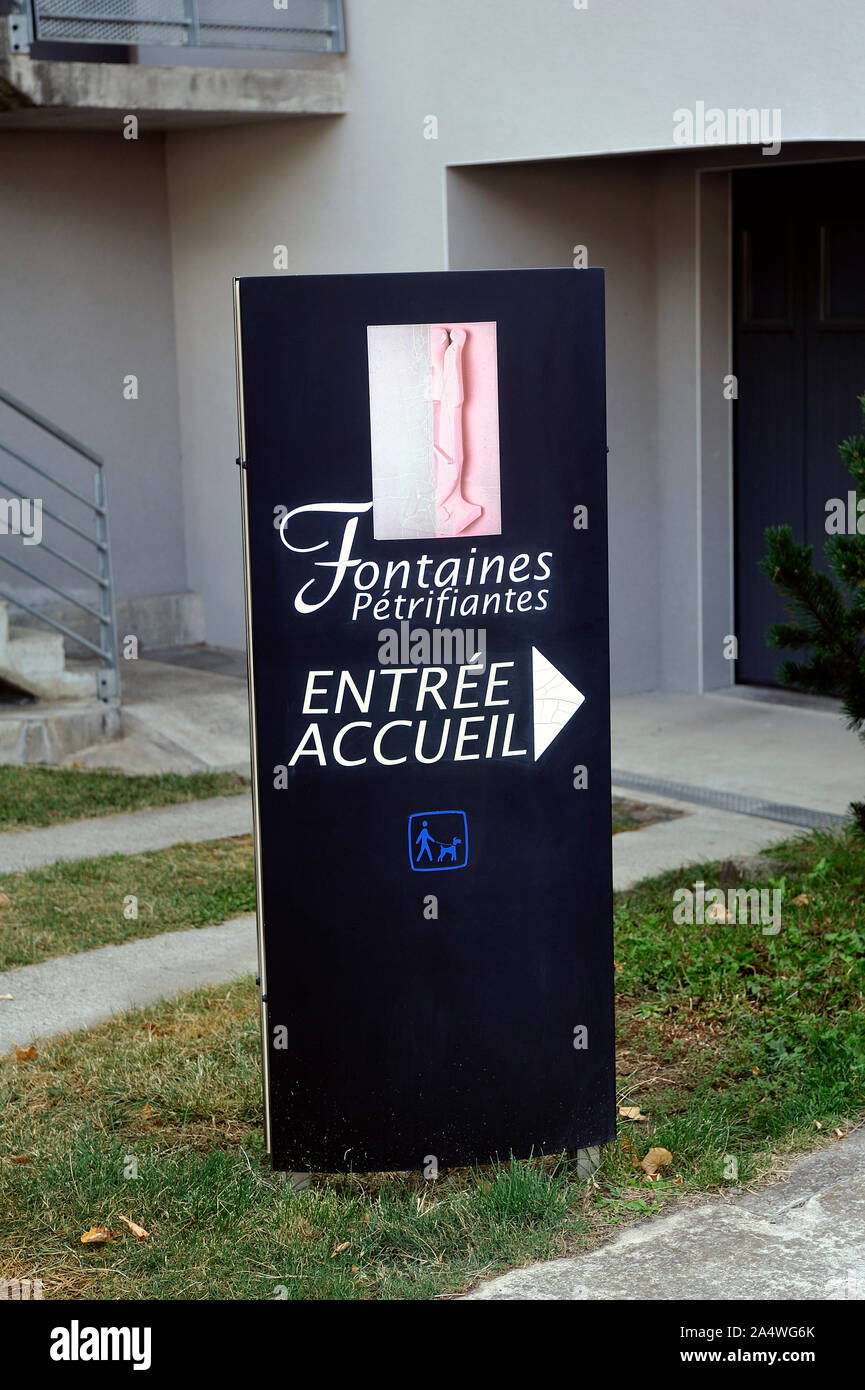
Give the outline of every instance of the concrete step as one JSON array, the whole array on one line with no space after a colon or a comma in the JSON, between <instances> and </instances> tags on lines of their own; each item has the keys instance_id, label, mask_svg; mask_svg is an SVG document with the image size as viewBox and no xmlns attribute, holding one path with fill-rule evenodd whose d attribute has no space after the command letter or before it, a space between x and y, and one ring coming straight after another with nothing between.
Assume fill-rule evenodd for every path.
<instances>
[{"instance_id":1,"label":"concrete step","mask_svg":"<svg viewBox=\"0 0 865 1390\"><path fill-rule=\"evenodd\" d=\"M16 688L43 699L92 699L96 693L96 673L91 670L67 670L63 635L40 628L9 624L8 604L0 601L0 678Z\"/></svg>"},{"instance_id":2,"label":"concrete step","mask_svg":"<svg viewBox=\"0 0 865 1390\"><path fill-rule=\"evenodd\" d=\"M121 739L121 715L119 705L92 699L41 701L28 705L0 705L0 763L19 765L39 764L58 765L79 751L104 740Z\"/></svg>"}]
</instances>

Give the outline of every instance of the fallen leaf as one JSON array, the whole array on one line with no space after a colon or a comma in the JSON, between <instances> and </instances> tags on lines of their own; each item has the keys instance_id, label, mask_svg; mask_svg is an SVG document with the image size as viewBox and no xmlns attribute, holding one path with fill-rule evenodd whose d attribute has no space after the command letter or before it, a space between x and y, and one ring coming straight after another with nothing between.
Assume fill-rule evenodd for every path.
<instances>
[{"instance_id":1,"label":"fallen leaf","mask_svg":"<svg viewBox=\"0 0 865 1390\"><path fill-rule=\"evenodd\" d=\"M652 1147L641 1161L640 1166L651 1176L657 1173L658 1169L668 1166L674 1161L669 1150L661 1147Z\"/></svg>"},{"instance_id":2,"label":"fallen leaf","mask_svg":"<svg viewBox=\"0 0 865 1390\"><path fill-rule=\"evenodd\" d=\"M14 1046L14 1057L17 1062L32 1060L36 1059L38 1055L36 1047L32 1045L23 1049L16 1045Z\"/></svg>"},{"instance_id":3,"label":"fallen leaf","mask_svg":"<svg viewBox=\"0 0 865 1390\"><path fill-rule=\"evenodd\" d=\"M822 1126L821 1122L815 1120L814 1124L815 1124L816 1129L821 1130Z\"/></svg>"},{"instance_id":4,"label":"fallen leaf","mask_svg":"<svg viewBox=\"0 0 865 1390\"><path fill-rule=\"evenodd\" d=\"M351 1265L351 1272L354 1273L359 1273L361 1268L355 1265Z\"/></svg>"},{"instance_id":5,"label":"fallen leaf","mask_svg":"<svg viewBox=\"0 0 865 1390\"><path fill-rule=\"evenodd\" d=\"M791 898L791 904L799 906L805 906L809 905L809 899L807 895L803 893Z\"/></svg>"},{"instance_id":6,"label":"fallen leaf","mask_svg":"<svg viewBox=\"0 0 865 1390\"><path fill-rule=\"evenodd\" d=\"M142 1118L148 1118L152 1115L153 1111L153 1107L148 1102L141 1112Z\"/></svg>"},{"instance_id":7,"label":"fallen leaf","mask_svg":"<svg viewBox=\"0 0 865 1390\"><path fill-rule=\"evenodd\" d=\"M10 905L11 901L8 895L4 892L0 892L0 907L4 907Z\"/></svg>"},{"instance_id":8,"label":"fallen leaf","mask_svg":"<svg viewBox=\"0 0 865 1390\"><path fill-rule=\"evenodd\" d=\"M683 1185L683 1178L680 1174L672 1180L672 1185Z\"/></svg>"},{"instance_id":9,"label":"fallen leaf","mask_svg":"<svg viewBox=\"0 0 865 1390\"><path fill-rule=\"evenodd\" d=\"M346 1241L338 1244L332 1253L331 1258L335 1257L338 1254L349 1248L350 1242Z\"/></svg>"},{"instance_id":10,"label":"fallen leaf","mask_svg":"<svg viewBox=\"0 0 865 1390\"><path fill-rule=\"evenodd\" d=\"M756 1076L760 1074L760 1069L756 1066L752 1068L752 1074Z\"/></svg>"},{"instance_id":11,"label":"fallen leaf","mask_svg":"<svg viewBox=\"0 0 865 1390\"><path fill-rule=\"evenodd\" d=\"M726 923L732 920L730 915L725 905L720 903L713 903L706 909L705 918L707 922L711 922Z\"/></svg>"},{"instance_id":12,"label":"fallen leaf","mask_svg":"<svg viewBox=\"0 0 865 1390\"><path fill-rule=\"evenodd\" d=\"M840 1139L844 1137L844 1131L839 1128L835 1128L834 1132L836 1139Z\"/></svg>"},{"instance_id":13,"label":"fallen leaf","mask_svg":"<svg viewBox=\"0 0 865 1390\"><path fill-rule=\"evenodd\" d=\"M620 1107L618 1112L621 1117L637 1122L646 1122L648 1117L643 1114L639 1106L627 1106Z\"/></svg>"},{"instance_id":14,"label":"fallen leaf","mask_svg":"<svg viewBox=\"0 0 865 1390\"><path fill-rule=\"evenodd\" d=\"M624 967L616 961L614 961L614 971L622 971Z\"/></svg>"},{"instance_id":15,"label":"fallen leaf","mask_svg":"<svg viewBox=\"0 0 865 1390\"><path fill-rule=\"evenodd\" d=\"M9 1155L10 1161L18 1163L27 1163L32 1162L32 1156L25 1154L21 1154L17 1155Z\"/></svg>"},{"instance_id":16,"label":"fallen leaf","mask_svg":"<svg viewBox=\"0 0 865 1390\"><path fill-rule=\"evenodd\" d=\"M119 1214L119 1218L129 1229L134 1236L139 1240L144 1240L149 1239L149 1233L142 1227L122 1214Z\"/></svg>"},{"instance_id":17,"label":"fallen leaf","mask_svg":"<svg viewBox=\"0 0 865 1390\"><path fill-rule=\"evenodd\" d=\"M650 1182L656 1182L660 1180L660 1174L656 1171L651 1173L647 1173L643 1181Z\"/></svg>"},{"instance_id":18,"label":"fallen leaf","mask_svg":"<svg viewBox=\"0 0 865 1390\"><path fill-rule=\"evenodd\" d=\"M9 1001L13 1000L14 996L11 994L0 994L0 1000Z\"/></svg>"},{"instance_id":19,"label":"fallen leaf","mask_svg":"<svg viewBox=\"0 0 865 1390\"><path fill-rule=\"evenodd\" d=\"M113 1240L107 1227L92 1227L80 1236L81 1243L88 1245L102 1245Z\"/></svg>"}]
</instances>

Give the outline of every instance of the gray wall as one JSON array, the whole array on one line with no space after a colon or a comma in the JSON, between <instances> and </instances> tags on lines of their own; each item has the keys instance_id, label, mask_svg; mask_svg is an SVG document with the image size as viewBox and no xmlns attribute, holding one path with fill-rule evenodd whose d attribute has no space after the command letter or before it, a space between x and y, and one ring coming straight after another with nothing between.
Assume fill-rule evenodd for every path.
<instances>
[{"instance_id":1,"label":"gray wall","mask_svg":"<svg viewBox=\"0 0 865 1390\"><path fill-rule=\"evenodd\" d=\"M608 476L610 551L611 665L615 691L621 693L655 688L661 681L659 596L660 572L658 548L650 542L658 523L657 393L655 379L656 292L653 172L645 161L626 159L497 166L452 171L447 184L449 262L452 269L572 265L575 245L586 246L590 265L602 265L606 273L608 388Z\"/></svg>"},{"instance_id":2,"label":"gray wall","mask_svg":"<svg viewBox=\"0 0 865 1390\"><path fill-rule=\"evenodd\" d=\"M169 225L162 136L126 141L118 134L0 133L0 385L103 454L106 460L116 585L120 597L181 591L187 586ZM0 406L0 437L60 468L76 487L88 490L89 474L63 449L46 441ZM123 376L139 376L139 400L123 400ZM92 556L66 535L57 547L90 563ZM49 485L28 483L28 490L52 506L58 498ZM2 472L12 483L25 476L5 461Z\"/></svg>"},{"instance_id":3,"label":"gray wall","mask_svg":"<svg viewBox=\"0 0 865 1390\"><path fill-rule=\"evenodd\" d=\"M167 137L180 379L190 585L205 594L210 641L242 642L242 585L236 480L229 463L236 447L230 277L273 273L273 245L289 246L289 274L443 269L446 263L442 188L448 183L452 229L451 264L567 264L573 243L588 243L591 263L609 267L609 355L614 646L613 671L617 688L701 688L703 664L700 630L706 583L700 516L697 299L699 286L697 167L728 151L673 151L673 112L681 106L781 107L783 140L852 139L861 134L860 62L865 16L857 0L832 0L817 14L809 0L732 0L720 6L709 0L590 0L586 11L560 0L526 6L523 0L447 0L347 4L349 111L346 117L206 132L177 132ZM643 151L669 151L654 172L651 192L635 161L629 173L593 164L545 186L566 197L561 214L522 198L506 172L509 161L540 161ZM498 175L461 174L454 166L502 162ZM424 139L424 120L434 114L439 138ZM640 585L633 583L631 555L640 558ZM722 682L728 670L715 665L710 683ZM478 229L465 211L473 197ZM718 466L729 467L722 438Z\"/></svg>"}]
</instances>

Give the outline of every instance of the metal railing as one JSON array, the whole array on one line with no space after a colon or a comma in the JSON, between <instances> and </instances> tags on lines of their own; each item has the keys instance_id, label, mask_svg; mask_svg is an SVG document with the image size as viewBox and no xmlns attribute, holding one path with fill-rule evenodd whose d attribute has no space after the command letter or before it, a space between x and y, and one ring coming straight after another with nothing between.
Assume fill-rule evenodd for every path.
<instances>
[{"instance_id":1,"label":"metal railing","mask_svg":"<svg viewBox=\"0 0 865 1390\"><path fill-rule=\"evenodd\" d=\"M278 7L270 0L15 0L17 38L13 36L14 50L24 53L32 41L94 45L120 45L130 47L186 46L343 53L345 48L343 0L286 0Z\"/></svg>"},{"instance_id":2,"label":"metal railing","mask_svg":"<svg viewBox=\"0 0 865 1390\"><path fill-rule=\"evenodd\" d=\"M94 641L48 613L41 611L11 590L0 586L0 599L26 612L94 653L102 661L96 684L99 698L107 701L119 693L117 630L108 523L108 513L103 458L90 448L0 387L0 401L20 416L51 436L93 466L93 499L10 444L0 440L0 451L76 501L93 515L92 533L40 502L41 518L47 517L96 550L95 570L41 539L36 549L82 575L96 587L98 607L83 600L79 593L52 580L32 566L13 558L0 547L0 561L89 615L98 625L98 642ZM30 500L16 487L0 476L0 491L7 497L16 497L20 503Z\"/></svg>"}]
</instances>

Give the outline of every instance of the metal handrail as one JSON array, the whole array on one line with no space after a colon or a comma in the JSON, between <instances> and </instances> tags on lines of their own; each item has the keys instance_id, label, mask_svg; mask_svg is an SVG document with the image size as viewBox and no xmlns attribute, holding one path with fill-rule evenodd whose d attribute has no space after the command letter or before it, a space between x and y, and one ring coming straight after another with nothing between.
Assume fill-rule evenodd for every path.
<instances>
[{"instance_id":1,"label":"metal handrail","mask_svg":"<svg viewBox=\"0 0 865 1390\"><path fill-rule=\"evenodd\" d=\"M13 10L25 20L28 33L25 45L35 39L54 43L144 46L259 48L291 51L291 46L284 43L286 36L306 36L315 45L312 51L345 53L345 33L343 0L327 0L327 21L319 24L291 23L291 0L283 8L284 22L278 23L249 16L249 22L235 15L225 19L210 10L206 0L181 0L183 13L133 15L119 3L113 13L110 5L99 11L92 9L82 0L79 9L66 5L62 12L54 9L50 0L13 0ZM160 28L173 32L153 37L153 31Z\"/></svg>"},{"instance_id":2,"label":"metal handrail","mask_svg":"<svg viewBox=\"0 0 865 1390\"><path fill-rule=\"evenodd\" d=\"M43 503L42 512L75 534L87 541L92 541L92 537L85 531L67 519L61 516L47 507ZM10 492L23 500L26 495L0 477L0 485L5 491Z\"/></svg>"},{"instance_id":3,"label":"metal handrail","mask_svg":"<svg viewBox=\"0 0 865 1390\"><path fill-rule=\"evenodd\" d=\"M93 505L87 497L47 471L22 454L0 441L0 450L21 462L34 471L50 481L69 495L88 506Z\"/></svg>"},{"instance_id":4,"label":"metal handrail","mask_svg":"<svg viewBox=\"0 0 865 1390\"><path fill-rule=\"evenodd\" d=\"M92 462L100 469L104 467L104 459L88 446L39 413L16 397L0 387L0 399L18 413L26 417L45 431Z\"/></svg>"},{"instance_id":5,"label":"metal handrail","mask_svg":"<svg viewBox=\"0 0 865 1390\"><path fill-rule=\"evenodd\" d=\"M40 502L42 517L49 517L93 546L96 551L96 569L92 570L43 541L38 547L59 561L81 573L97 586L98 608L82 600L71 590L49 579L30 566L0 552L0 561L35 581L94 618L98 623L99 639L97 644L49 614L42 612L11 591L0 589L0 599L26 612L99 656L98 691L100 699L109 700L119 693L116 614L111 563L104 461L100 454L1 387L0 402L70 449L93 466L94 495L92 500L51 471L11 446L0 441L0 450L55 486L89 509L94 518L94 531L90 533L69 519ZM24 493L0 479L0 490L21 500L26 500Z\"/></svg>"},{"instance_id":6,"label":"metal handrail","mask_svg":"<svg viewBox=\"0 0 865 1390\"><path fill-rule=\"evenodd\" d=\"M38 580L42 585L90 615L100 622L105 624L109 621L107 617L81 600L77 598L69 591L55 584L43 576ZM31 568L7 556L0 555L0 560L31 578L38 577Z\"/></svg>"},{"instance_id":7,"label":"metal handrail","mask_svg":"<svg viewBox=\"0 0 865 1390\"><path fill-rule=\"evenodd\" d=\"M0 600L13 604L47 624L90 649L98 656L102 657L102 648L58 620L42 612L5 590L0 589Z\"/></svg>"}]
</instances>

